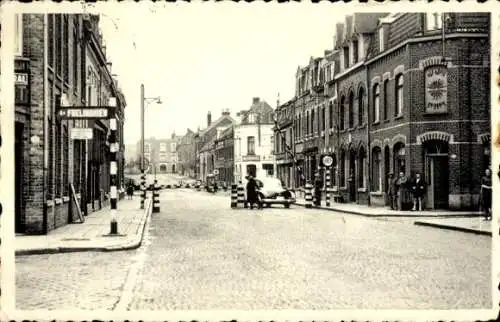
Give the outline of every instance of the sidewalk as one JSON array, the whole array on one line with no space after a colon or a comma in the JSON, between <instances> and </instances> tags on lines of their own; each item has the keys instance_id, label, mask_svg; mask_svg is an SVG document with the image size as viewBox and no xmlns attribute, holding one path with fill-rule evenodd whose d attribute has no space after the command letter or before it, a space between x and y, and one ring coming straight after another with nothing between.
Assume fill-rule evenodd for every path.
<instances>
[{"instance_id":1,"label":"sidewalk","mask_svg":"<svg viewBox=\"0 0 500 322\"><path fill-rule=\"evenodd\" d=\"M453 230L478 234L492 236L492 221L484 221L482 217L476 218L445 218L435 219L419 220L414 222L415 225L432 227L436 228Z\"/></svg>"},{"instance_id":2,"label":"sidewalk","mask_svg":"<svg viewBox=\"0 0 500 322\"><path fill-rule=\"evenodd\" d=\"M39 236L25 235L18 235L15 237L16 255L25 255L68 252L89 251L117 251L137 248L141 245L146 223L151 213L151 198L146 199L145 205L145 209L140 210L140 198L137 196L132 200L123 199L119 201L117 206L118 210L117 216L119 236L109 236L110 228L110 208L106 207L85 217L85 222L69 224L58 228L50 232L46 235Z\"/></svg>"},{"instance_id":3,"label":"sidewalk","mask_svg":"<svg viewBox=\"0 0 500 322\"><path fill-rule=\"evenodd\" d=\"M440 217L474 217L481 216L481 212L469 211L448 211L444 210L436 211L431 210L421 211L401 211L388 209L387 207L377 206L371 206L346 203L337 203L332 200L331 201L330 207L326 207L326 203L323 199L321 205L322 206L313 208L347 213L350 214L372 217L429 217L433 218ZM305 206L305 199L301 198L297 198L295 204L299 206Z\"/></svg>"}]
</instances>

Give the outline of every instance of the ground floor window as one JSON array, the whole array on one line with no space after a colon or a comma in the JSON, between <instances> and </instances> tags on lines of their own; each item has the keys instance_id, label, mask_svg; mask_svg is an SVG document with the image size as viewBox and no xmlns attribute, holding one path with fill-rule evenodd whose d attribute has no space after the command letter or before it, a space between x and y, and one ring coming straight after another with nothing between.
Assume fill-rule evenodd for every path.
<instances>
[{"instance_id":1,"label":"ground floor window","mask_svg":"<svg viewBox=\"0 0 500 322\"><path fill-rule=\"evenodd\" d=\"M265 174L270 176L274 176L274 165L272 164L263 164L262 167L265 172Z\"/></svg>"},{"instance_id":2,"label":"ground floor window","mask_svg":"<svg viewBox=\"0 0 500 322\"><path fill-rule=\"evenodd\" d=\"M382 183L382 159L381 154L382 156L381 150L378 146L373 149L372 156L372 185L371 190L375 192L380 192L382 189L381 185Z\"/></svg>"},{"instance_id":3,"label":"ground floor window","mask_svg":"<svg viewBox=\"0 0 500 322\"><path fill-rule=\"evenodd\" d=\"M365 169L366 153L364 147L360 147L359 152L359 161L358 180L358 187L360 188L364 188L365 186Z\"/></svg>"},{"instance_id":4,"label":"ground floor window","mask_svg":"<svg viewBox=\"0 0 500 322\"><path fill-rule=\"evenodd\" d=\"M255 178L256 176L256 165L254 164L248 164L246 167L246 174L247 176L251 176Z\"/></svg>"}]
</instances>

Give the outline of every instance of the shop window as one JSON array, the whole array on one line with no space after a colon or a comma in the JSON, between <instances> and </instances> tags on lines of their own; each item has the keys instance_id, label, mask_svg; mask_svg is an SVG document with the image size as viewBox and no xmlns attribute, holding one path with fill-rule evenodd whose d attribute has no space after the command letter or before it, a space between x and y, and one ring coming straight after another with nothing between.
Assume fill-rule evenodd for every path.
<instances>
[{"instance_id":1,"label":"shop window","mask_svg":"<svg viewBox=\"0 0 500 322\"><path fill-rule=\"evenodd\" d=\"M373 102L374 110L374 123L378 123L380 120L380 88L379 84L375 84L373 92L374 92Z\"/></svg>"},{"instance_id":2,"label":"shop window","mask_svg":"<svg viewBox=\"0 0 500 322\"><path fill-rule=\"evenodd\" d=\"M256 165L254 164L248 164L246 167L246 174L247 176L251 176L255 178L256 176Z\"/></svg>"},{"instance_id":3,"label":"shop window","mask_svg":"<svg viewBox=\"0 0 500 322\"><path fill-rule=\"evenodd\" d=\"M371 190L375 192L379 192L382 191L382 155L381 150L378 146L373 149L372 156L372 185Z\"/></svg>"},{"instance_id":4,"label":"shop window","mask_svg":"<svg viewBox=\"0 0 500 322\"><path fill-rule=\"evenodd\" d=\"M274 168L273 164L263 164L262 167L266 175L270 176L274 176Z\"/></svg>"}]
</instances>

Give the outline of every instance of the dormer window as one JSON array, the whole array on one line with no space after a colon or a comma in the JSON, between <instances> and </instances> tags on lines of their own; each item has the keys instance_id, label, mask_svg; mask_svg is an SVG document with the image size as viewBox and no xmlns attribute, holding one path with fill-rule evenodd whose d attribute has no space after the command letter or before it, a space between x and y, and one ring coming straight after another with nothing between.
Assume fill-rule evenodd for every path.
<instances>
[{"instance_id":1,"label":"dormer window","mask_svg":"<svg viewBox=\"0 0 500 322\"><path fill-rule=\"evenodd\" d=\"M343 50L344 67L344 69L348 69L349 67L349 61L350 57L349 52L349 47L344 47Z\"/></svg>"},{"instance_id":2,"label":"dormer window","mask_svg":"<svg viewBox=\"0 0 500 322\"><path fill-rule=\"evenodd\" d=\"M429 31L436 30L440 30L442 27L442 13L433 13L431 12L426 14L426 29Z\"/></svg>"},{"instance_id":3,"label":"dormer window","mask_svg":"<svg viewBox=\"0 0 500 322\"><path fill-rule=\"evenodd\" d=\"M358 40L354 40L352 43L353 60L353 64L355 64L357 63L359 59L358 50Z\"/></svg>"},{"instance_id":4,"label":"dormer window","mask_svg":"<svg viewBox=\"0 0 500 322\"><path fill-rule=\"evenodd\" d=\"M385 41L384 36L384 29L385 28L381 27L379 29L379 44L380 52L381 52L385 50L384 45Z\"/></svg>"}]
</instances>

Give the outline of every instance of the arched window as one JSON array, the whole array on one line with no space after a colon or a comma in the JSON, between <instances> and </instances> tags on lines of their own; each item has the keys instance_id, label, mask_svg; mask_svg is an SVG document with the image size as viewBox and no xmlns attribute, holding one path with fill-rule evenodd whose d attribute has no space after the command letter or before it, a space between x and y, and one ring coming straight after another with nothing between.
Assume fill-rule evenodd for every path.
<instances>
[{"instance_id":1,"label":"arched window","mask_svg":"<svg viewBox=\"0 0 500 322\"><path fill-rule=\"evenodd\" d=\"M371 190L375 192L381 192L382 190L382 153L380 148L378 147L374 147L372 151L372 185Z\"/></svg>"},{"instance_id":2,"label":"arched window","mask_svg":"<svg viewBox=\"0 0 500 322\"><path fill-rule=\"evenodd\" d=\"M380 121L380 86L379 84L375 84L373 91L374 95L373 97L374 115L374 123L376 123Z\"/></svg>"},{"instance_id":3,"label":"arched window","mask_svg":"<svg viewBox=\"0 0 500 322\"><path fill-rule=\"evenodd\" d=\"M364 89L362 88L359 89L358 98L358 123L360 126L364 124Z\"/></svg>"},{"instance_id":4,"label":"arched window","mask_svg":"<svg viewBox=\"0 0 500 322\"><path fill-rule=\"evenodd\" d=\"M349 112L348 118L348 122L349 128L353 128L354 126L354 93L352 92L350 92L349 97L349 109L348 114Z\"/></svg>"},{"instance_id":5,"label":"arched window","mask_svg":"<svg viewBox=\"0 0 500 322\"><path fill-rule=\"evenodd\" d=\"M403 102L404 96L403 98L404 79L402 74L401 74L397 76L396 81L396 103L395 116L399 116L403 114Z\"/></svg>"},{"instance_id":6,"label":"arched window","mask_svg":"<svg viewBox=\"0 0 500 322\"><path fill-rule=\"evenodd\" d=\"M359 161L358 178L358 187L360 188L364 188L365 186L365 169L366 157L366 153L364 147L360 147L358 157Z\"/></svg>"},{"instance_id":7,"label":"arched window","mask_svg":"<svg viewBox=\"0 0 500 322\"><path fill-rule=\"evenodd\" d=\"M388 102L388 97L389 85L389 81L387 78L384 82L383 104L383 119L386 120L389 118L389 112L388 107L389 109Z\"/></svg>"},{"instance_id":8,"label":"arched window","mask_svg":"<svg viewBox=\"0 0 500 322\"><path fill-rule=\"evenodd\" d=\"M329 107L329 128L333 128L333 123L334 115L333 104L334 103L330 102Z\"/></svg>"},{"instance_id":9,"label":"arched window","mask_svg":"<svg viewBox=\"0 0 500 322\"><path fill-rule=\"evenodd\" d=\"M343 95L341 98L339 109L340 108L339 114L340 118L339 122L340 130L344 130L345 128L345 98Z\"/></svg>"}]
</instances>

